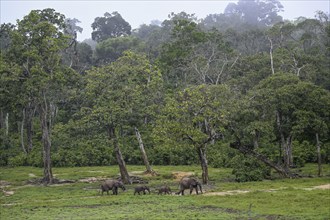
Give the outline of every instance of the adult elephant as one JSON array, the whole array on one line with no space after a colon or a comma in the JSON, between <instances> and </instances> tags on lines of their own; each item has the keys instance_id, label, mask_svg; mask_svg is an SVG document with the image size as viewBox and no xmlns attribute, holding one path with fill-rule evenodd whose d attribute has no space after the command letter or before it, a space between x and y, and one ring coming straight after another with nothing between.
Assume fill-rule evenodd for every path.
<instances>
[{"instance_id":1,"label":"adult elephant","mask_svg":"<svg viewBox=\"0 0 330 220\"><path fill-rule=\"evenodd\" d=\"M101 188L102 194L103 196L103 192L107 192L107 194L109 194L109 190L112 190L114 195L118 195L118 188L122 188L123 191L127 190L126 189L122 182L117 180L107 180L101 184Z\"/></svg>"},{"instance_id":2,"label":"adult elephant","mask_svg":"<svg viewBox=\"0 0 330 220\"><path fill-rule=\"evenodd\" d=\"M189 189L190 189L190 195L195 187L196 193L197 195L198 193L198 186L199 188L201 193L203 193L202 191L202 187L199 181L194 178L188 177L183 177L180 181L180 191L177 193L175 193L180 195L180 194L184 195L184 190Z\"/></svg>"}]
</instances>

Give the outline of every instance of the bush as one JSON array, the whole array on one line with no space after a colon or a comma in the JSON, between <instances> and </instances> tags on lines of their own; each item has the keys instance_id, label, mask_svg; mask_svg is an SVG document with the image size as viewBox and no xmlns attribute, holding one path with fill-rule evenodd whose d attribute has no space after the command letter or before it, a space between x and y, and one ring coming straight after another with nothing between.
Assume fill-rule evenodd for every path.
<instances>
[{"instance_id":1,"label":"bush","mask_svg":"<svg viewBox=\"0 0 330 220\"><path fill-rule=\"evenodd\" d=\"M77 166L102 166L109 165L115 163L115 157L114 159L112 148L108 147L110 146L96 145L88 142L82 145L70 148L60 148L52 154L52 160L53 166L57 167L72 166L70 167Z\"/></svg>"},{"instance_id":2,"label":"bush","mask_svg":"<svg viewBox=\"0 0 330 220\"><path fill-rule=\"evenodd\" d=\"M230 148L228 143L222 143L221 145L217 146L217 145L213 147L211 145L207 153L209 165L215 168L227 168L231 166L231 162L232 158L234 158L237 153L238 152L234 149Z\"/></svg>"},{"instance_id":3,"label":"bush","mask_svg":"<svg viewBox=\"0 0 330 220\"><path fill-rule=\"evenodd\" d=\"M259 181L260 181L266 178L270 177L270 168L265 166L255 159L251 157L244 155L238 155L233 158L232 162L233 170L232 172L235 176L235 180L238 182Z\"/></svg>"},{"instance_id":4,"label":"bush","mask_svg":"<svg viewBox=\"0 0 330 220\"><path fill-rule=\"evenodd\" d=\"M22 152L17 155L13 157L8 158L8 165L13 167L20 166L24 166L28 165L27 162L27 156L26 154Z\"/></svg>"}]
</instances>

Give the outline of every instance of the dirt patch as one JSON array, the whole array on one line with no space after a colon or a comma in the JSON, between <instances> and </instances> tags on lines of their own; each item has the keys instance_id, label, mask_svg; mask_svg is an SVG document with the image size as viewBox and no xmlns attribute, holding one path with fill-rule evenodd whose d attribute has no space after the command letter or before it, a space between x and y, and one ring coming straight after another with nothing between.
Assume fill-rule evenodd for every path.
<instances>
[{"instance_id":1,"label":"dirt patch","mask_svg":"<svg viewBox=\"0 0 330 220\"><path fill-rule=\"evenodd\" d=\"M315 187L302 188L305 190L317 190L315 189L329 190L330 188L330 184L324 184L326 185L313 186Z\"/></svg>"},{"instance_id":2,"label":"dirt patch","mask_svg":"<svg viewBox=\"0 0 330 220\"><path fill-rule=\"evenodd\" d=\"M7 191L3 190L4 196L12 196L14 193L14 191Z\"/></svg>"},{"instance_id":3,"label":"dirt patch","mask_svg":"<svg viewBox=\"0 0 330 220\"><path fill-rule=\"evenodd\" d=\"M144 171L131 171L133 172L129 172L130 177L132 175L143 175L144 173Z\"/></svg>"},{"instance_id":4,"label":"dirt patch","mask_svg":"<svg viewBox=\"0 0 330 220\"><path fill-rule=\"evenodd\" d=\"M78 180L78 182L88 183L92 183L99 182L106 180L108 178L103 178L89 177L91 178L87 178Z\"/></svg>"},{"instance_id":5,"label":"dirt patch","mask_svg":"<svg viewBox=\"0 0 330 220\"><path fill-rule=\"evenodd\" d=\"M241 194L248 193L251 191L245 190L232 190L232 191L216 192L209 192L202 194L205 196L215 196L213 195L221 196L232 195Z\"/></svg>"},{"instance_id":6,"label":"dirt patch","mask_svg":"<svg viewBox=\"0 0 330 220\"><path fill-rule=\"evenodd\" d=\"M179 181L184 177L190 177L195 175L195 173L193 172L172 172L172 174L173 178L177 181Z\"/></svg>"},{"instance_id":7,"label":"dirt patch","mask_svg":"<svg viewBox=\"0 0 330 220\"><path fill-rule=\"evenodd\" d=\"M27 174L30 176L28 177L34 177L32 178L37 177L35 174L31 173Z\"/></svg>"},{"instance_id":8,"label":"dirt patch","mask_svg":"<svg viewBox=\"0 0 330 220\"><path fill-rule=\"evenodd\" d=\"M315 189L325 189L329 190L330 188L330 184L325 184L327 185L323 185L312 187Z\"/></svg>"},{"instance_id":9,"label":"dirt patch","mask_svg":"<svg viewBox=\"0 0 330 220\"><path fill-rule=\"evenodd\" d=\"M24 182L28 185L43 185L45 184L43 178L33 178L35 179L30 179ZM54 178L53 180L53 184L50 185L65 184L70 183L74 183L77 181L71 180L58 179Z\"/></svg>"},{"instance_id":10,"label":"dirt patch","mask_svg":"<svg viewBox=\"0 0 330 220\"><path fill-rule=\"evenodd\" d=\"M10 185L10 182L5 181L1 180L0 181L0 188L5 187Z\"/></svg>"},{"instance_id":11,"label":"dirt patch","mask_svg":"<svg viewBox=\"0 0 330 220\"><path fill-rule=\"evenodd\" d=\"M10 196L14 194L14 191L5 190L5 188L10 186L10 183L6 181L0 180L0 191L2 191L4 196Z\"/></svg>"},{"instance_id":12,"label":"dirt patch","mask_svg":"<svg viewBox=\"0 0 330 220\"><path fill-rule=\"evenodd\" d=\"M231 195L242 194L252 192L254 191L244 190L230 190L232 191L214 192L207 192L202 195L209 196L222 196ZM329 190L330 188L330 184L326 184L324 185L317 186L306 188L297 188L295 189L310 190L321 189L325 190ZM277 189L271 189L259 190L257 191L266 192L274 192L287 189L286 187L282 187Z\"/></svg>"}]
</instances>

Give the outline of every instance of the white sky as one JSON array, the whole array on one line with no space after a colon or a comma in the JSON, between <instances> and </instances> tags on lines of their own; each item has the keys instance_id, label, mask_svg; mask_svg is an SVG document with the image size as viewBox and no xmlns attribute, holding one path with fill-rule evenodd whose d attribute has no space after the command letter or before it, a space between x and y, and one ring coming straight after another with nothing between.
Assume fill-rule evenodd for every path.
<instances>
[{"instance_id":1,"label":"white sky","mask_svg":"<svg viewBox=\"0 0 330 220\"><path fill-rule=\"evenodd\" d=\"M142 24L149 24L153 20L158 20L162 21L166 19L169 13L173 12L177 13L184 11L187 13L194 13L199 18L203 18L210 14L218 14L223 12L228 3L233 2L235 3L239 1L217 0L206 1L194 0L190 1L186 0L177 1L163 0L149 0L145 1L135 0L128 1L128 0L117 1L107 0L100 1L62 0L53 1L45 0L37 0L33 1L27 0L0 0L1 12L0 23L16 23L16 19L21 19L32 10L37 9L53 8L58 12L62 13L68 18L76 18L82 22L78 25L84 29L81 35L78 32L78 40L81 41L87 38L91 38L91 34L92 30L91 25L96 17L101 17L106 12L118 11L122 16L133 28L137 28ZM317 10L321 10L325 12L329 12L330 4L330 0L280 0L284 8L284 12L279 14L285 19L294 19L300 16L313 18Z\"/></svg>"}]
</instances>

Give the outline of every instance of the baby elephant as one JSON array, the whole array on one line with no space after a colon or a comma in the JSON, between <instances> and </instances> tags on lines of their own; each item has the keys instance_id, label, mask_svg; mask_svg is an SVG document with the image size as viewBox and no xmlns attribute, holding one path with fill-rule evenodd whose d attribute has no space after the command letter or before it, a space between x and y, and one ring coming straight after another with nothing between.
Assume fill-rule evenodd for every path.
<instances>
[{"instance_id":1,"label":"baby elephant","mask_svg":"<svg viewBox=\"0 0 330 220\"><path fill-rule=\"evenodd\" d=\"M148 191L150 195L150 191L149 187L145 186L137 186L139 187L135 187L134 196L137 192L140 196L140 192L143 192L143 194L146 194L146 191Z\"/></svg>"},{"instance_id":2,"label":"baby elephant","mask_svg":"<svg viewBox=\"0 0 330 220\"><path fill-rule=\"evenodd\" d=\"M171 190L170 187L166 186L162 186L159 190L158 195L160 194L164 194L162 193L167 194L171 194Z\"/></svg>"}]
</instances>

